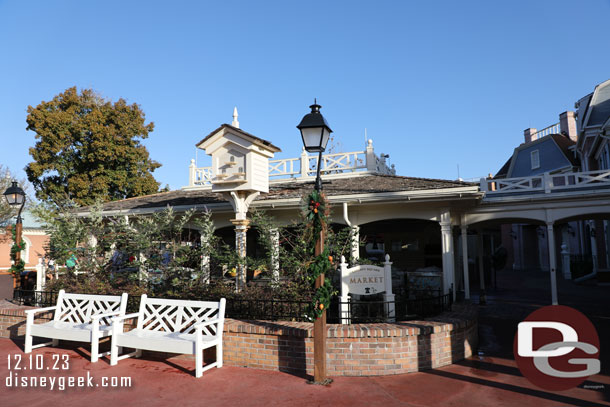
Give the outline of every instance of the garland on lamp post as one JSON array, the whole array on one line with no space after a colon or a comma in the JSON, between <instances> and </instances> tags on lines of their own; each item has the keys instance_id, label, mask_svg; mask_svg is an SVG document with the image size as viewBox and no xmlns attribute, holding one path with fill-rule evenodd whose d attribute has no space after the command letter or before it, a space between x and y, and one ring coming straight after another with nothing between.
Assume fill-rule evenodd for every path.
<instances>
[{"instance_id":1,"label":"garland on lamp post","mask_svg":"<svg viewBox=\"0 0 610 407\"><path fill-rule=\"evenodd\" d=\"M15 278L19 278L25 267L25 263L20 257L17 261L17 254L26 249L26 243L21 237L20 242L17 242L16 227L10 225L8 229L9 229L12 235L13 244L10 253L10 257L13 263L9 269L9 272L11 272Z\"/></svg>"},{"instance_id":2,"label":"garland on lamp post","mask_svg":"<svg viewBox=\"0 0 610 407\"><path fill-rule=\"evenodd\" d=\"M330 208L325 196L320 191L314 190L304 200L304 211L305 219L309 222L308 228L311 232L311 241L315 243L321 232L326 229ZM312 300L308 307L306 314L311 321L318 319L329 306L331 297L335 294L331 282L330 278L325 278L323 285L315 290ZM323 252L314 258L309 264L307 268L307 281L313 285L319 276L326 273L331 269L333 259L326 247Z\"/></svg>"}]
</instances>

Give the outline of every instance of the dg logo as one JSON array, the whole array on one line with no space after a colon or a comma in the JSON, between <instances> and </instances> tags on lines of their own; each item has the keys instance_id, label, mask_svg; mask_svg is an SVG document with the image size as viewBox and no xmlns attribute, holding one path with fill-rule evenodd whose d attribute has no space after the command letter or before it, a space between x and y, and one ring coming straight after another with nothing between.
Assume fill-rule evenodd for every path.
<instances>
[{"instance_id":1,"label":"dg logo","mask_svg":"<svg viewBox=\"0 0 610 407\"><path fill-rule=\"evenodd\" d=\"M599 353L600 349L599 338L594 326L586 316L571 307L556 305L541 308L530 314L523 322L519 323L517 333L514 340L514 355L519 369L524 376L535 385L546 390L557 391L565 390L578 386L590 376L600 372Z\"/></svg>"}]
</instances>

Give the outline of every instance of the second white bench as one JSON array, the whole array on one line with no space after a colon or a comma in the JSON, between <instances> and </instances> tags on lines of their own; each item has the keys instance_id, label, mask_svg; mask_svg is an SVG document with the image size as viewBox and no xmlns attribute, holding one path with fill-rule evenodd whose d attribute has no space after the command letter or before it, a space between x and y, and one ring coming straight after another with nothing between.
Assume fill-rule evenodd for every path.
<instances>
[{"instance_id":1,"label":"second white bench","mask_svg":"<svg viewBox=\"0 0 610 407\"><path fill-rule=\"evenodd\" d=\"M203 372L213 367L223 367L223 356L222 338L226 300L224 298L217 302L164 299L152 298L142 294L139 312L113 318L113 330L111 346L111 365L116 365L118 361L131 356L140 356L142 350L146 350L195 355L196 363L195 377L200 378ZM203 367L203 349L216 346L216 361ZM123 327L125 319L137 318L137 324L135 329L125 332ZM119 356L120 347L134 348L135 352Z\"/></svg>"}]
</instances>

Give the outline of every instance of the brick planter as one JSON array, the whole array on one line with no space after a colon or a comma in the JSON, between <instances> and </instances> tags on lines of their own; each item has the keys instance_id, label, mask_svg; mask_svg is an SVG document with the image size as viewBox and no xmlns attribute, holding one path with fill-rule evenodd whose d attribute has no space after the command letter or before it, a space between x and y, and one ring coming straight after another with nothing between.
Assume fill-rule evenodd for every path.
<instances>
[{"instance_id":1,"label":"brick planter","mask_svg":"<svg viewBox=\"0 0 610 407\"><path fill-rule=\"evenodd\" d=\"M412 321L392 323L343 325L329 324L327 334L328 372L329 376L371 376L400 374L449 365L472 355L477 343L477 314L475 305L465 304L455 304L452 311L424 321ZM297 374L313 374L313 324L308 323L257 321L243 321L227 319L225 323L224 340L224 365L283 371ZM25 312L21 309L0 309L0 337L22 339L25 331ZM47 322L51 317L51 313L44 313L35 322Z\"/></svg>"}]
</instances>

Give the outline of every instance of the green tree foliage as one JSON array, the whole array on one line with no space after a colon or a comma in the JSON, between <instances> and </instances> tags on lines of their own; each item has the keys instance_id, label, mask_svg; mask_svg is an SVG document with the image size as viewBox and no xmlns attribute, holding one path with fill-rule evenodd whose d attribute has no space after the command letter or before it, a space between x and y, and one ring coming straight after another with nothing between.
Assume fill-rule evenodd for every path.
<instances>
[{"instance_id":1,"label":"green tree foliage","mask_svg":"<svg viewBox=\"0 0 610 407\"><path fill-rule=\"evenodd\" d=\"M9 222L11 218L17 215L17 210L9 206L3 194L7 188L11 186L12 181L17 181L20 187L26 192L27 197L28 187L27 183L23 180L13 179L9 170L0 163L0 226L4 226ZM26 197L26 208L31 201L31 200Z\"/></svg>"},{"instance_id":2,"label":"green tree foliage","mask_svg":"<svg viewBox=\"0 0 610 407\"><path fill-rule=\"evenodd\" d=\"M160 186L151 173L161 165L150 159L147 149L141 143L154 129L154 123L145 124L145 114L137 104L128 105L123 98L114 103L103 99L94 90L86 89L78 93L76 87L71 87L48 102L42 102L37 107L28 106L27 129L36 132L36 145L29 151L34 161L26 166L27 177L34 187L37 197L42 200L55 202L62 199L69 199L80 205L92 205L96 200L109 201L144 195L156 192Z\"/></svg>"}]
</instances>

